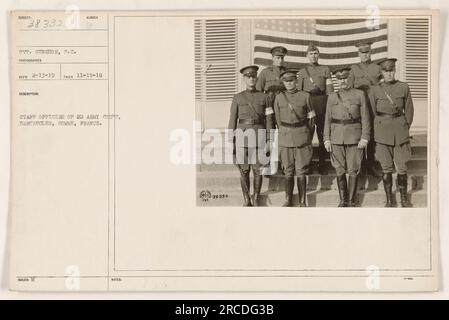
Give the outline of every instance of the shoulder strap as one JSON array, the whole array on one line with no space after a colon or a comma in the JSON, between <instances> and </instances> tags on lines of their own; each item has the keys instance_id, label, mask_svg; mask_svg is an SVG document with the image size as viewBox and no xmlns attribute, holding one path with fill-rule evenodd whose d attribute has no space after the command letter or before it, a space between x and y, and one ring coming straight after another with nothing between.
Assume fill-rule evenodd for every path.
<instances>
[{"instance_id":1,"label":"shoulder strap","mask_svg":"<svg viewBox=\"0 0 449 320\"><path fill-rule=\"evenodd\" d=\"M353 116L349 110L348 106L345 104L341 96L339 91L336 92L338 99L339 103L342 104L342 105L346 111L350 119L353 119Z\"/></svg>"},{"instance_id":2,"label":"shoulder strap","mask_svg":"<svg viewBox=\"0 0 449 320\"><path fill-rule=\"evenodd\" d=\"M380 86L385 94L390 103L395 109L399 109L398 107L390 95L388 94L383 85L380 85Z\"/></svg>"},{"instance_id":3,"label":"shoulder strap","mask_svg":"<svg viewBox=\"0 0 449 320\"><path fill-rule=\"evenodd\" d=\"M304 69L306 73L308 78L309 78L309 80L315 88L316 86L316 84L310 74L308 70L307 66L305 66Z\"/></svg>"},{"instance_id":4,"label":"shoulder strap","mask_svg":"<svg viewBox=\"0 0 449 320\"><path fill-rule=\"evenodd\" d=\"M254 106L253 105L247 98L247 97L243 95L244 97L245 102L246 102L251 109L257 117L262 118L264 117L264 114L258 113Z\"/></svg>"},{"instance_id":5,"label":"shoulder strap","mask_svg":"<svg viewBox=\"0 0 449 320\"><path fill-rule=\"evenodd\" d=\"M377 84L373 81L372 80L372 79L366 71L366 70L363 69L359 63L357 66L360 71L365 74L369 81L370 81L371 85L375 85Z\"/></svg>"},{"instance_id":6,"label":"shoulder strap","mask_svg":"<svg viewBox=\"0 0 449 320\"><path fill-rule=\"evenodd\" d=\"M301 121L301 118L294 109L289 99L288 99L286 94L284 93L286 92L282 92L282 94L286 101L289 108L294 114L299 121Z\"/></svg>"}]
</instances>

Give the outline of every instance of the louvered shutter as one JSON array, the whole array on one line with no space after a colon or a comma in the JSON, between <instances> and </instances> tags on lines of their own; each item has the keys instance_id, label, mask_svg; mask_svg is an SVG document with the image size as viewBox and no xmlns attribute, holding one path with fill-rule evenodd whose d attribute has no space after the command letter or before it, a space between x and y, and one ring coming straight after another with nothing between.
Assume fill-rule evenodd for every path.
<instances>
[{"instance_id":1,"label":"louvered shutter","mask_svg":"<svg viewBox=\"0 0 449 320\"><path fill-rule=\"evenodd\" d=\"M215 101L232 99L237 90L238 83L237 60L237 19L221 19L219 20L195 20L195 83L196 87L195 92L196 99L202 101Z\"/></svg>"},{"instance_id":2,"label":"louvered shutter","mask_svg":"<svg viewBox=\"0 0 449 320\"><path fill-rule=\"evenodd\" d=\"M203 69L203 57L204 55L203 50L204 46L203 41L203 25L200 20L195 20L194 24L195 58L195 100L201 100L204 94L204 90L203 83L204 83L202 75Z\"/></svg>"},{"instance_id":3,"label":"louvered shutter","mask_svg":"<svg viewBox=\"0 0 449 320\"><path fill-rule=\"evenodd\" d=\"M429 19L407 18L405 22L405 81L409 84L413 98L421 98L426 99L428 95L428 64L429 58L428 54L429 44Z\"/></svg>"}]
</instances>

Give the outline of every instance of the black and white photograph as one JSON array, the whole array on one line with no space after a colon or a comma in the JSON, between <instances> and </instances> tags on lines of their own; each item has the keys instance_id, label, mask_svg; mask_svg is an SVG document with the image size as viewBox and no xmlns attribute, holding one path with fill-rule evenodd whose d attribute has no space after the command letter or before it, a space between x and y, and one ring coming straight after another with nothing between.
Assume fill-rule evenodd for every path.
<instances>
[{"instance_id":1,"label":"black and white photograph","mask_svg":"<svg viewBox=\"0 0 449 320\"><path fill-rule=\"evenodd\" d=\"M150 10L14 10L10 12L11 172L9 212L11 219L8 288L13 291L114 291L258 293L342 292L434 292L441 288L439 210L445 195L439 197L440 172L445 170L438 132L445 127L444 92L439 97L439 69L446 67L440 52L440 12L436 10L377 10L373 6L355 10L342 10L336 5L326 10L280 9L154 11ZM180 308L178 315L185 316L189 309Z\"/></svg>"},{"instance_id":2,"label":"black and white photograph","mask_svg":"<svg viewBox=\"0 0 449 320\"><path fill-rule=\"evenodd\" d=\"M197 146L197 155L201 160L197 165L197 206L340 207L381 207L392 208L427 207L429 170L428 158L429 150L428 116L430 105L429 83L430 79L430 45L431 31L428 17L385 17L373 15L365 18L335 16L269 17L195 20L195 83L196 119L200 123L201 147Z\"/></svg>"}]
</instances>

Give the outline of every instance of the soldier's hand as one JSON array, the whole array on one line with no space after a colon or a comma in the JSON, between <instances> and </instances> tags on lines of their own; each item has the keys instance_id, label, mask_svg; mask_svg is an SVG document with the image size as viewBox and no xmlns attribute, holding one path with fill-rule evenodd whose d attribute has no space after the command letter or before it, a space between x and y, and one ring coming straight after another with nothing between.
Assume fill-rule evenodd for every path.
<instances>
[{"instance_id":1,"label":"soldier's hand","mask_svg":"<svg viewBox=\"0 0 449 320\"><path fill-rule=\"evenodd\" d=\"M363 139L361 139L358 144L358 148L361 149L363 149L367 147L368 143L369 142Z\"/></svg>"},{"instance_id":2,"label":"soldier's hand","mask_svg":"<svg viewBox=\"0 0 449 320\"><path fill-rule=\"evenodd\" d=\"M324 146L327 152L330 152L328 153L332 152L332 149L331 142L328 140L324 142Z\"/></svg>"}]
</instances>

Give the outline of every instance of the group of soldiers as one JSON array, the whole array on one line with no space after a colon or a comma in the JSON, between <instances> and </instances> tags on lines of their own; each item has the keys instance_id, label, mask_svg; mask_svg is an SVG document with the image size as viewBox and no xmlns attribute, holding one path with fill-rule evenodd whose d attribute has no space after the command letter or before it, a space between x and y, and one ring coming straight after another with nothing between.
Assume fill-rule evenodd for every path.
<instances>
[{"instance_id":1,"label":"group of soldiers","mask_svg":"<svg viewBox=\"0 0 449 320\"><path fill-rule=\"evenodd\" d=\"M376 63L371 61L371 42L361 42L356 44L361 62L350 67L343 67L333 70L338 83L339 90L335 92L329 67L319 64L319 50L312 42L307 49L309 64L300 70L291 70L284 67L284 59L288 52L285 47L277 46L271 49L273 64L258 73L258 66L252 65L243 67L240 71L247 89L234 95L231 107L229 127L237 136L250 129L265 132L263 136L257 134L257 146L249 146L234 137L235 150L244 157L236 163L240 172L244 206L259 206L262 181L262 164L256 156L261 149L270 153L273 140L273 129L278 129L278 147L281 166L284 173L286 200L283 206L293 206L293 195L295 176L298 190L299 206L306 207L306 194L307 176L311 171L312 153L312 139L315 131L318 139L318 174L326 175L325 161L328 154L336 173L340 201L338 207L352 207L357 205L357 184L362 168L367 175L382 176L386 199L385 207L395 206L392 194L392 174L396 168L398 185L402 207L411 207L407 194L407 162L411 157L409 130L413 119L413 105L408 85L395 79L395 58L386 58ZM253 197L250 196L250 170L254 175ZM376 169L376 160L381 163L382 175Z\"/></svg>"}]
</instances>

